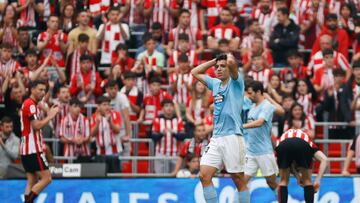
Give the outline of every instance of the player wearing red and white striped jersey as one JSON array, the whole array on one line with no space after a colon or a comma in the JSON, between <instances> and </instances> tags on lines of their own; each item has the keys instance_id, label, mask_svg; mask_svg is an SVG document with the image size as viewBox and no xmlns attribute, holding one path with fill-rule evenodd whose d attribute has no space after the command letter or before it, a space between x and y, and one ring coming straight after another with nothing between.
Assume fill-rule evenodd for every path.
<instances>
[{"instance_id":1,"label":"player wearing red and white striped jersey","mask_svg":"<svg viewBox=\"0 0 360 203\"><path fill-rule=\"evenodd\" d=\"M283 134L277 141L275 150L277 154L277 162L280 170L279 195L279 202L287 202L288 194L288 188L287 188L290 172L294 173L295 177L298 179L298 183L304 188L304 194L305 202L314 202L314 193L317 192L320 186L320 181L325 171L327 164L327 158L317 147L306 132L298 129L290 129ZM321 162L320 163L319 171L313 186L311 178L312 173L312 169L313 157Z\"/></svg>"},{"instance_id":2,"label":"player wearing red and white striped jersey","mask_svg":"<svg viewBox=\"0 0 360 203\"><path fill-rule=\"evenodd\" d=\"M27 181L25 192L25 203L33 202L37 196L51 181L51 175L48 169L48 164L42 149L43 140L42 139L41 129L51 121L55 117L59 110L60 109L56 106L51 107L47 113L47 116L43 119L39 121L38 115L40 111L37 106L40 101L42 100L45 95L46 87L46 83L41 81L34 81L30 83L30 90L31 94L29 98L24 101L20 111L21 121L21 126L22 136L20 148L21 160L26 173Z\"/></svg>"},{"instance_id":3,"label":"player wearing red and white striped jersey","mask_svg":"<svg viewBox=\"0 0 360 203\"><path fill-rule=\"evenodd\" d=\"M59 28L59 18L56 16L50 16L47 22L47 29L46 31L39 34L37 41L37 47L41 52L40 57L40 61L43 61L50 53L52 57L55 60L59 67L65 67L65 60L64 53L66 52L67 48L67 34L62 32ZM52 65L52 61L48 61L48 65Z\"/></svg>"},{"instance_id":4,"label":"player wearing red and white striped jersey","mask_svg":"<svg viewBox=\"0 0 360 203\"><path fill-rule=\"evenodd\" d=\"M73 98L70 102L69 113L62 119L60 127L60 139L64 144L64 156L74 158L72 157L86 156L90 156L90 151L89 144L91 140L90 131L90 127L89 122L87 118L81 114L81 102L77 98Z\"/></svg>"},{"instance_id":5,"label":"player wearing red and white striped jersey","mask_svg":"<svg viewBox=\"0 0 360 203\"><path fill-rule=\"evenodd\" d=\"M176 117L174 105L173 101L169 99L165 99L161 104L162 105L163 115L156 118L153 123L153 127L151 137L156 143L156 157L175 157L179 151L182 144L182 142L185 138L184 127L182 120ZM159 160L155 160L155 173L169 173L174 170L176 161L173 160L169 161ZM167 171L164 169L168 169Z\"/></svg>"},{"instance_id":6,"label":"player wearing red and white striped jersey","mask_svg":"<svg viewBox=\"0 0 360 203\"><path fill-rule=\"evenodd\" d=\"M214 49L218 48L218 41L222 39L226 39L230 41L229 46L231 51L235 51L238 49L240 41L240 36L241 34L240 29L233 24L233 17L231 12L230 9L225 7L221 10L220 15L220 24L217 25L213 27L209 30L208 43L207 41L208 46L209 47L207 48Z\"/></svg>"},{"instance_id":7,"label":"player wearing red and white striped jersey","mask_svg":"<svg viewBox=\"0 0 360 203\"><path fill-rule=\"evenodd\" d=\"M183 33L187 34L189 39L190 50L196 50L197 53L201 53L204 49L202 41L202 35L199 29L195 27L191 27L190 23L190 19L191 15L189 10L183 9L180 11L179 18L179 23L177 27L172 29L169 33L169 40L167 48L167 54L170 55L172 54L173 50L179 50L179 35Z\"/></svg>"},{"instance_id":8,"label":"player wearing red and white striped jersey","mask_svg":"<svg viewBox=\"0 0 360 203\"><path fill-rule=\"evenodd\" d=\"M105 96L101 96L96 99L97 108L96 112L92 115L91 120L91 136L96 138L96 143L97 149L96 153L98 157L98 161L102 162L106 162L108 168L107 172L120 172L120 162L118 156L122 149L120 140L119 135L121 123L121 117L120 113L115 111L111 110L110 102L110 98Z\"/></svg>"},{"instance_id":9,"label":"player wearing red and white striped jersey","mask_svg":"<svg viewBox=\"0 0 360 203\"><path fill-rule=\"evenodd\" d=\"M190 95L190 91L191 91L194 80L193 76L190 73L189 60L186 54L181 54L179 57L179 64L176 68L178 71L170 75L170 84L175 94L175 101L179 104L185 106L187 102Z\"/></svg>"},{"instance_id":10,"label":"player wearing red and white striped jersey","mask_svg":"<svg viewBox=\"0 0 360 203\"><path fill-rule=\"evenodd\" d=\"M144 9L144 16L149 19L149 23L150 23L149 27L151 27L154 22L160 22L163 28L163 32L168 33L175 25L174 21L174 17L176 17L179 6L177 0L145 0Z\"/></svg>"},{"instance_id":11,"label":"player wearing red and white striped jersey","mask_svg":"<svg viewBox=\"0 0 360 203\"><path fill-rule=\"evenodd\" d=\"M112 57L117 55L116 54L116 48L119 43L124 43L128 40L130 39L129 27L126 23L122 23L120 18L118 17L121 15L118 7L112 7L109 11L107 17L108 15L108 21L103 21L103 23L99 28L97 35L97 40L102 40L101 51L101 58L100 63L103 64L110 64L112 61Z\"/></svg>"}]
</instances>

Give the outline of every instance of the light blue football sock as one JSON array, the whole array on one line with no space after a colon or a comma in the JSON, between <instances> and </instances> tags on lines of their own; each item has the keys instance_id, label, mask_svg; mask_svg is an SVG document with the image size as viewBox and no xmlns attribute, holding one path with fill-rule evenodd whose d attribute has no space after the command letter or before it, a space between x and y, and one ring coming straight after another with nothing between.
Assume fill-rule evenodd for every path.
<instances>
[{"instance_id":1,"label":"light blue football sock","mask_svg":"<svg viewBox=\"0 0 360 203\"><path fill-rule=\"evenodd\" d=\"M203 192L206 203L218 203L217 194L215 189L214 186L210 186L206 187L203 187Z\"/></svg>"}]
</instances>

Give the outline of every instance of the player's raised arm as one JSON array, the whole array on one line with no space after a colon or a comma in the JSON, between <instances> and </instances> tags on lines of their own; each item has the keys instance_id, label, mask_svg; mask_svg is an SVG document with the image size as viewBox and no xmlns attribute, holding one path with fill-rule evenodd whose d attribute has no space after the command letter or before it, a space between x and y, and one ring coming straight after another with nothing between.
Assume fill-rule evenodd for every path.
<instances>
[{"instance_id":1,"label":"player's raised arm","mask_svg":"<svg viewBox=\"0 0 360 203\"><path fill-rule=\"evenodd\" d=\"M269 94L265 93L264 94L265 98L273 105L274 105L275 109L275 113L280 116L284 115L285 113L285 111L282 106L277 103L276 101L271 98Z\"/></svg>"},{"instance_id":2,"label":"player's raised arm","mask_svg":"<svg viewBox=\"0 0 360 203\"><path fill-rule=\"evenodd\" d=\"M205 74L206 70L207 70L211 67L215 65L216 65L216 59L213 59L209 61L201 64L196 67L195 68L191 70L191 74L198 80L202 83L207 86L207 83L205 81Z\"/></svg>"},{"instance_id":3,"label":"player's raised arm","mask_svg":"<svg viewBox=\"0 0 360 203\"><path fill-rule=\"evenodd\" d=\"M234 56L231 54L227 54L227 64L229 68L229 71L231 79L236 80L238 79L239 75L237 64L237 63Z\"/></svg>"}]
</instances>

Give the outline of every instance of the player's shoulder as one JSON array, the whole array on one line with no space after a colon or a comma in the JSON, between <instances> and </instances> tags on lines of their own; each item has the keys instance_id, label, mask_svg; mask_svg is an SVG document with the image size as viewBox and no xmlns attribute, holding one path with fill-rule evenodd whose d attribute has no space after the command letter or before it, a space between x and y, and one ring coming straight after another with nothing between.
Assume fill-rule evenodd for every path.
<instances>
[{"instance_id":1,"label":"player's shoulder","mask_svg":"<svg viewBox=\"0 0 360 203\"><path fill-rule=\"evenodd\" d=\"M37 107L36 106L35 102L30 98L27 98L23 103L23 108L28 108L31 106Z\"/></svg>"}]
</instances>

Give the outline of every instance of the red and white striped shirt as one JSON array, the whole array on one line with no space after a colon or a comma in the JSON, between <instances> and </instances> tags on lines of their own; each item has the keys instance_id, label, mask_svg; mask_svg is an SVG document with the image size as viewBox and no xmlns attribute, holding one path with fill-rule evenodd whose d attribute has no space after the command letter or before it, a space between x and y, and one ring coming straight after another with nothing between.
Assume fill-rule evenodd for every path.
<instances>
[{"instance_id":1,"label":"red and white striped shirt","mask_svg":"<svg viewBox=\"0 0 360 203\"><path fill-rule=\"evenodd\" d=\"M111 4L115 6L119 3L120 3L120 0L89 0L88 5L89 3L89 10L92 15L98 15L102 13L103 12L107 12L110 7Z\"/></svg>"},{"instance_id":2,"label":"red and white striped shirt","mask_svg":"<svg viewBox=\"0 0 360 203\"><path fill-rule=\"evenodd\" d=\"M190 25L191 27L196 28L200 28L200 7L197 2L194 2L194 0L183 0L181 7L181 8L189 10L191 14Z\"/></svg>"},{"instance_id":3,"label":"red and white striped shirt","mask_svg":"<svg viewBox=\"0 0 360 203\"><path fill-rule=\"evenodd\" d=\"M225 7L227 3L227 0L202 0L201 3L201 5L205 8L207 8L208 27L208 29L211 29L214 25L215 27L216 19L217 17L221 15L220 14L221 9Z\"/></svg>"},{"instance_id":4,"label":"red and white striped shirt","mask_svg":"<svg viewBox=\"0 0 360 203\"><path fill-rule=\"evenodd\" d=\"M55 104L59 107L60 111L53 119L52 121L55 137L58 138L60 134L60 126L63 119L65 118L69 111L69 104L67 103L60 102L59 99L56 99L52 101Z\"/></svg>"},{"instance_id":5,"label":"red and white striped shirt","mask_svg":"<svg viewBox=\"0 0 360 203\"><path fill-rule=\"evenodd\" d=\"M248 75L252 77L255 81L259 81L263 83L264 87L267 87L270 81L270 79L273 73L273 70L268 68L265 68L259 71L254 71L252 68L248 73Z\"/></svg>"},{"instance_id":6,"label":"red and white striped shirt","mask_svg":"<svg viewBox=\"0 0 360 203\"><path fill-rule=\"evenodd\" d=\"M180 26L176 26L178 27L172 29L169 33L169 42L174 42L173 49L178 50L178 42L179 42L178 38L179 34L184 33L188 35L189 37L190 48L191 50L195 50L196 49L197 41L201 41L202 39L202 35L199 29L188 26L186 29L180 28Z\"/></svg>"},{"instance_id":7,"label":"red and white striped shirt","mask_svg":"<svg viewBox=\"0 0 360 203\"><path fill-rule=\"evenodd\" d=\"M162 90L161 89L159 94L155 96L150 94L144 97L144 99L143 103L145 111L145 120L148 121L152 121L158 116L161 111L161 102L165 99L169 99L173 100L173 97L167 92Z\"/></svg>"},{"instance_id":8,"label":"red and white striped shirt","mask_svg":"<svg viewBox=\"0 0 360 203\"><path fill-rule=\"evenodd\" d=\"M189 141L185 142L185 144L181 147L179 155L180 157L185 158L188 153L190 153L194 154L198 157L200 157L204 154L206 147L209 143L208 139L204 139L202 142L198 143L196 143L195 138L193 138Z\"/></svg>"},{"instance_id":9,"label":"red and white striped shirt","mask_svg":"<svg viewBox=\"0 0 360 203\"><path fill-rule=\"evenodd\" d=\"M276 146L277 147L283 141L290 138L299 138L303 140L309 144L311 148L316 149L318 149L317 148L316 144L312 141L309 135L305 132L299 129L290 129L283 133L281 137L277 139Z\"/></svg>"},{"instance_id":10,"label":"red and white striped shirt","mask_svg":"<svg viewBox=\"0 0 360 203\"><path fill-rule=\"evenodd\" d=\"M239 38L241 33L240 32L239 28L232 24L226 25L224 26L220 24L213 27L209 30L209 36L211 36L219 40L221 39L225 39L230 40L234 38Z\"/></svg>"},{"instance_id":11,"label":"red and white striped shirt","mask_svg":"<svg viewBox=\"0 0 360 203\"><path fill-rule=\"evenodd\" d=\"M161 23L163 27L163 31L166 33L170 31L174 26L174 19L170 14L168 10L168 8L177 9L179 8L178 4L176 0L155 0L154 8L153 12L150 19L150 23L149 28L154 22L158 22ZM154 0L145 0L145 4L143 8L148 9L152 7L152 3Z\"/></svg>"},{"instance_id":12,"label":"red and white striped shirt","mask_svg":"<svg viewBox=\"0 0 360 203\"><path fill-rule=\"evenodd\" d=\"M136 2L142 0L130 0L130 9L128 15L126 16L125 17L124 21L127 22L129 22L129 26L131 27L137 25L143 24L145 23L144 18L141 12L138 12L137 8L136 7ZM122 0L125 1L127 0Z\"/></svg>"},{"instance_id":13,"label":"red and white striped shirt","mask_svg":"<svg viewBox=\"0 0 360 203\"><path fill-rule=\"evenodd\" d=\"M104 117L102 117L99 124L98 131L96 135L97 155L115 155L121 152L121 144L120 139L117 138L118 134L115 134L111 128L110 125L109 121ZM120 126L121 124L121 117L120 113L115 111L110 111L112 122L116 125ZM91 129L95 128L96 122L96 114L95 112L92 116L91 121Z\"/></svg>"},{"instance_id":14,"label":"red and white striped shirt","mask_svg":"<svg viewBox=\"0 0 360 203\"><path fill-rule=\"evenodd\" d=\"M303 106L304 112L307 116L309 116L313 117L315 113L315 103L312 99L312 96L310 92L309 94L303 95L298 95L297 98L297 102Z\"/></svg>"},{"instance_id":15,"label":"red and white striped shirt","mask_svg":"<svg viewBox=\"0 0 360 203\"><path fill-rule=\"evenodd\" d=\"M50 40L42 51L40 57L40 64L42 64L42 62L52 51L52 58L56 61L60 68L61 67L65 67L65 59L60 46L60 41L64 42L62 43L67 43L67 34L62 32L63 31L59 30L57 32L52 35ZM50 32L47 31L40 33L38 37L38 43L43 42L49 37L49 33ZM48 65L52 66L51 60L49 60Z\"/></svg>"},{"instance_id":16,"label":"red and white striped shirt","mask_svg":"<svg viewBox=\"0 0 360 203\"><path fill-rule=\"evenodd\" d=\"M202 98L197 98L199 99L193 98L196 99L194 107L193 104L193 100L192 96L189 96L186 106L186 107L190 109L195 122L199 122L203 121L204 118L205 120L206 112L207 107L204 107L202 104Z\"/></svg>"},{"instance_id":17,"label":"red and white striped shirt","mask_svg":"<svg viewBox=\"0 0 360 203\"><path fill-rule=\"evenodd\" d=\"M61 123L60 132L60 137L63 137L67 139L67 140L71 140L77 137L86 138L90 137L90 129L89 122L87 118L81 114L80 113L78 117L75 121L70 114L67 114L64 118ZM90 149L88 144L77 145L75 144L68 144L68 143L64 145L64 156L66 157L83 156L90 156Z\"/></svg>"},{"instance_id":18,"label":"red and white striped shirt","mask_svg":"<svg viewBox=\"0 0 360 203\"><path fill-rule=\"evenodd\" d=\"M188 73L183 74L179 73L172 73L170 77L170 85L175 84L176 89L175 90L175 101L180 104L186 105L187 102L190 95L191 91L189 91L188 86L190 86L193 84L194 80L192 74Z\"/></svg>"},{"instance_id":19,"label":"red and white striped shirt","mask_svg":"<svg viewBox=\"0 0 360 203\"><path fill-rule=\"evenodd\" d=\"M160 141L157 142L156 147L156 155L176 156L180 149L182 142L177 141L173 136L173 133L178 133L182 131L184 131L184 125L181 119L180 120L175 117L169 119L162 116L155 119L153 125L153 132L162 133L163 133L165 129L167 133L162 137Z\"/></svg>"},{"instance_id":20,"label":"red and white striped shirt","mask_svg":"<svg viewBox=\"0 0 360 203\"><path fill-rule=\"evenodd\" d=\"M270 36L274 26L276 25L277 21L276 14L276 10L274 9L268 13L266 14L262 13L259 7L255 9L254 9L251 15L252 18L254 19L258 19L258 21L260 25L264 32L265 37L266 36Z\"/></svg>"},{"instance_id":21,"label":"red and white striped shirt","mask_svg":"<svg viewBox=\"0 0 360 203\"><path fill-rule=\"evenodd\" d=\"M138 88L136 86L134 87L127 93L125 85L120 91L122 93L126 95L129 101L130 102L135 105L139 105L138 102L139 98L137 97L141 96L138 94L140 93ZM137 121L138 119L138 114L131 109L133 108L129 108L129 116L131 121Z\"/></svg>"},{"instance_id":22,"label":"red and white striped shirt","mask_svg":"<svg viewBox=\"0 0 360 203\"><path fill-rule=\"evenodd\" d=\"M121 25L117 24L111 24L109 21L108 23L100 25L99 30L97 35L100 35L103 29L105 29L104 38L102 41L101 50L101 59L100 63L103 64L110 64L112 59L112 57L117 55L115 51L116 47L119 43L125 43L130 37L129 27L126 23L121 23ZM126 34L126 36L122 36L121 31L120 33L120 25Z\"/></svg>"},{"instance_id":23,"label":"red and white striped shirt","mask_svg":"<svg viewBox=\"0 0 360 203\"><path fill-rule=\"evenodd\" d=\"M21 119L21 123L22 137L20 148L20 154L23 155L28 155L36 153L40 153L43 151L42 148L42 143L43 143L41 130L36 130L32 128L31 123L32 120L37 120L39 115L40 111L37 106L37 102L32 99L33 98L27 98L23 103L20 114Z\"/></svg>"},{"instance_id":24,"label":"red and white striped shirt","mask_svg":"<svg viewBox=\"0 0 360 203\"><path fill-rule=\"evenodd\" d=\"M308 69L310 70L314 70L314 72L325 65L323 58L323 56L322 51L318 51L312 56L310 61L308 65ZM334 50L334 64L336 67L340 67L345 71L346 71L352 68L351 67L348 61L345 56L341 53Z\"/></svg>"},{"instance_id":25,"label":"red and white striped shirt","mask_svg":"<svg viewBox=\"0 0 360 203\"><path fill-rule=\"evenodd\" d=\"M188 55L189 63L190 67L194 67L198 65L199 63L198 55L195 50L191 50L186 53L187 57ZM174 50L172 56L169 57L168 64L171 67L178 67L178 58L181 54L181 52L177 50Z\"/></svg>"}]
</instances>

